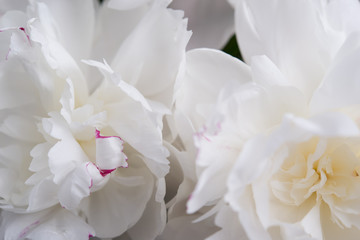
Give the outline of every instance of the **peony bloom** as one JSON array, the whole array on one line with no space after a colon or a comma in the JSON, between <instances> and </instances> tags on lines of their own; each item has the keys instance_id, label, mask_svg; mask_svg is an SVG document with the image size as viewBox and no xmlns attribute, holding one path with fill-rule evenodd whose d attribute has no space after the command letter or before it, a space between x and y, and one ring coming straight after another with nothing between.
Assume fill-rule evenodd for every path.
<instances>
[{"instance_id":1,"label":"peony bloom","mask_svg":"<svg viewBox=\"0 0 360 240\"><path fill-rule=\"evenodd\" d=\"M1 120L0 133L0 206L2 210L0 220L0 237L6 239L88 239L90 235L102 238L112 238L123 234L134 239L154 239L163 229L166 221L164 200L165 188L165 176L169 170L167 157L169 153L162 143L162 117L170 112L173 88L190 34L186 29L186 23L181 12L167 9L168 1L145 2L132 9L126 1L108 1L99 7L94 1L74 1L42 1L18 2L19 6L6 1L1 10L0 27L0 75L1 93L0 114Z\"/></svg>"},{"instance_id":2,"label":"peony bloom","mask_svg":"<svg viewBox=\"0 0 360 240\"><path fill-rule=\"evenodd\" d=\"M357 1L303 1L297 2L259 1L232 1L236 14L236 32L242 52L250 68L238 61L238 65L231 66L233 72L240 71L242 75L231 77L226 62L221 63L213 61L212 68L216 68L223 85L212 114L194 138L198 151L196 162L198 182L188 202L188 214L213 206L207 215L215 214L215 223L223 229L207 239L249 239L357 239L360 232L360 213L358 207L360 203L359 180L359 108L360 101L358 91L360 73L356 64L360 59L359 45L359 19L360 7ZM201 82L210 77L207 73L198 71L195 82ZM210 50L203 50L203 55L209 54Z\"/></svg>"},{"instance_id":3,"label":"peony bloom","mask_svg":"<svg viewBox=\"0 0 360 240\"><path fill-rule=\"evenodd\" d=\"M194 136L197 132L211 115L211 110L214 106L219 93L219 89L229 80L234 80L240 76L246 78L247 73L242 71L242 67L248 68L242 63L220 51L201 49L197 49L186 52L186 66L176 87L175 96L175 104L172 117L167 118L170 132L166 137L171 155L170 161L171 163L170 173L167 177L167 183L173 182L169 189L175 189L169 197L173 197L168 204L169 208L168 215L169 222L163 234L160 239L181 239L191 236L195 239L203 239L210 235L218 230L211 219L200 218L206 210L197 213L190 216L186 214L186 203L198 180L196 171L195 160L197 153L194 142ZM218 71L217 67L220 63L228 71Z\"/></svg>"}]
</instances>

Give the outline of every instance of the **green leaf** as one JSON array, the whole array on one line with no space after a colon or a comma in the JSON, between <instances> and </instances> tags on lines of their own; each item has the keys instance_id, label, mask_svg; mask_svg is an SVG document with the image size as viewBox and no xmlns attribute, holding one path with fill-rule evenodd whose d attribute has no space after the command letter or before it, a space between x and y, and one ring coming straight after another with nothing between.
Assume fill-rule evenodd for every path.
<instances>
[{"instance_id":1,"label":"green leaf","mask_svg":"<svg viewBox=\"0 0 360 240\"><path fill-rule=\"evenodd\" d=\"M243 60L238 44L237 43L237 42L235 34L234 34L226 44L224 48L221 50L241 60L242 62Z\"/></svg>"}]
</instances>

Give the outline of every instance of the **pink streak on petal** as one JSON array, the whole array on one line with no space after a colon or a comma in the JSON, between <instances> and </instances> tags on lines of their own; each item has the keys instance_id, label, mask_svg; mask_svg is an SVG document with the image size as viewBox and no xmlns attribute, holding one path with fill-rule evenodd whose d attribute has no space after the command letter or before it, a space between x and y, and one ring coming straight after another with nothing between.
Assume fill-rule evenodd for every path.
<instances>
[{"instance_id":1,"label":"pink streak on petal","mask_svg":"<svg viewBox=\"0 0 360 240\"><path fill-rule=\"evenodd\" d=\"M18 239L19 238L20 239L24 237L30 230L40 223L40 221L38 220L34 222L29 225L23 229L19 235Z\"/></svg>"},{"instance_id":2,"label":"pink streak on petal","mask_svg":"<svg viewBox=\"0 0 360 240\"><path fill-rule=\"evenodd\" d=\"M93 179L91 177L91 182L89 188L90 190L93 186Z\"/></svg>"},{"instance_id":3,"label":"pink streak on petal","mask_svg":"<svg viewBox=\"0 0 360 240\"><path fill-rule=\"evenodd\" d=\"M222 130L222 122L218 122L216 125L217 128L214 134L214 135L218 135Z\"/></svg>"},{"instance_id":4,"label":"pink streak on petal","mask_svg":"<svg viewBox=\"0 0 360 240\"><path fill-rule=\"evenodd\" d=\"M211 142L211 139L206 136L205 136L204 132L197 132L193 135L199 139L203 138L204 139L209 142Z\"/></svg>"},{"instance_id":5,"label":"pink streak on petal","mask_svg":"<svg viewBox=\"0 0 360 240\"><path fill-rule=\"evenodd\" d=\"M88 162L86 165L86 170L90 177L90 174L88 170L89 163L90 164L94 164L92 162ZM93 186L93 180L91 177L91 180L89 188L90 190Z\"/></svg>"},{"instance_id":6,"label":"pink streak on petal","mask_svg":"<svg viewBox=\"0 0 360 240\"><path fill-rule=\"evenodd\" d=\"M188 201L192 199L193 195L192 193L191 193L188 198Z\"/></svg>"},{"instance_id":7,"label":"pink streak on petal","mask_svg":"<svg viewBox=\"0 0 360 240\"><path fill-rule=\"evenodd\" d=\"M95 237L93 235L89 233L89 240L91 237Z\"/></svg>"},{"instance_id":8,"label":"pink streak on petal","mask_svg":"<svg viewBox=\"0 0 360 240\"><path fill-rule=\"evenodd\" d=\"M192 194L192 192L189 196L187 201L190 201L191 200L193 196ZM185 205L186 209L187 212L188 208L187 204L186 203L186 207Z\"/></svg>"},{"instance_id":9,"label":"pink streak on petal","mask_svg":"<svg viewBox=\"0 0 360 240\"><path fill-rule=\"evenodd\" d=\"M30 45L31 47L31 41L29 36L26 31L24 27L19 27L19 30L23 31L27 38Z\"/></svg>"},{"instance_id":10,"label":"pink streak on petal","mask_svg":"<svg viewBox=\"0 0 360 240\"><path fill-rule=\"evenodd\" d=\"M211 139L206 136L205 133L207 132L207 128L206 126L202 126L204 127L199 131L195 133L195 136L199 139L203 138L204 139L209 142L211 142Z\"/></svg>"},{"instance_id":11,"label":"pink streak on petal","mask_svg":"<svg viewBox=\"0 0 360 240\"><path fill-rule=\"evenodd\" d=\"M11 49L10 47L6 55L5 60L8 60L9 55L11 51Z\"/></svg>"}]
</instances>

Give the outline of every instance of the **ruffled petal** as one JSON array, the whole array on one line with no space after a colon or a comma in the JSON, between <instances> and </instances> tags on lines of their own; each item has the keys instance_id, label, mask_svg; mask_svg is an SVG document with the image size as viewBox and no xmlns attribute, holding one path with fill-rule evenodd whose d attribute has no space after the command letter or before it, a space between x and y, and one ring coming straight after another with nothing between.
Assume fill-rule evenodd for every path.
<instances>
[{"instance_id":1,"label":"ruffled petal","mask_svg":"<svg viewBox=\"0 0 360 240\"><path fill-rule=\"evenodd\" d=\"M171 3L169 7L183 10L187 19L188 17L188 29L194 31L187 47L187 49L202 48L202 47L219 49L223 48L234 32L234 11L228 1L209 0L176 0Z\"/></svg>"},{"instance_id":2,"label":"ruffled petal","mask_svg":"<svg viewBox=\"0 0 360 240\"><path fill-rule=\"evenodd\" d=\"M173 89L180 65L184 58L185 48L191 34L186 29L186 20L183 19L183 12L166 9L167 1L154 1L151 8L124 42L121 46L111 64L114 71L119 73L126 82L134 86L147 98L160 102L170 108L173 96Z\"/></svg>"},{"instance_id":3,"label":"ruffled petal","mask_svg":"<svg viewBox=\"0 0 360 240\"><path fill-rule=\"evenodd\" d=\"M120 167L124 168L128 167L127 158L123 151L123 141L120 137L114 136L109 136L105 137L100 135L100 131L96 130L96 163L98 167L102 170L112 170Z\"/></svg>"},{"instance_id":4,"label":"ruffled petal","mask_svg":"<svg viewBox=\"0 0 360 240\"><path fill-rule=\"evenodd\" d=\"M97 237L112 237L119 236L138 222L141 217L154 190L155 180L143 163L141 158L136 156L129 156L130 161L128 169L119 169L110 176L111 177L105 186L101 190L91 193L91 197L84 199L80 207L86 215L89 223L95 229Z\"/></svg>"},{"instance_id":5,"label":"ruffled petal","mask_svg":"<svg viewBox=\"0 0 360 240\"><path fill-rule=\"evenodd\" d=\"M44 178L37 184L32 188L29 197L29 201L27 211L31 212L36 211L42 210L50 207L58 203L59 202L58 198L57 194L58 196L59 187L52 181L50 172L48 170L45 174L45 176L40 176ZM29 184L28 180L27 183Z\"/></svg>"},{"instance_id":6,"label":"ruffled petal","mask_svg":"<svg viewBox=\"0 0 360 240\"><path fill-rule=\"evenodd\" d=\"M55 144L50 150L48 154L49 158L49 166L51 171L54 175L54 183L58 183L66 178L67 175L78 166L84 163L89 161L87 156L82 149L78 142L74 140L62 140Z\"/></svg>"},{"instance_id":7,"label":"ruffled petal","mask_svg":"<svg viewBox=\"0 0 360 240\"><path fill-rule=\"evenodd\" d=\"M49 38L58 42L72 57L76 62L80 62L81 59L89 57L91 52L95 27L95 1L78 0L70 1L49 1L45 0L43 1L31 3L30 14L39 19L42 26L42 33Z\"/></svg>"},{"instance_id":8,"label":"ruffled petal","mask_svg":"<svg viewBox=\"0 0 360 240\"><path fill-rule=\"evenodd\" d=\"M344 232L344 229L340 227L330 219L332 219L331 213L329 209L326 204L322 204L319 211L321 224L322 234L322 235L324 239L335 240L341 238L345 239L354 240L358 239L359 233L360 235L360 230L354 226L355 227L347 228Z\"/></svg>"},{"instance_id":9,"label":"ruffled petal","mask_svg":"<svg viewBox=\"0 0 360 240\"><path fill-rule=\"evenodd\" d=\"M166 222L166 209L164 201L165 186L158 182L156 188L164 188L162 189L155 189L146 206L143 214L139 221L127 232L129 236L133 239L144 240L151 239L155 239L163 230L165 226ZM162 196L157 196L155 195L160 192L163 192ZM157 181L164 181L164 179L161 179Z\"/></svg>"},{"instance_id":10,"label":"ruffled petal","mask_svg":"<svg viewBox=\"0 0 360 240\"><path fill-rule=\"evenodd\" d=\"M134 101L127 100L122 102L114 104L110 104L106 106L108 113L108 120L109 124L119 136L120 136L129 144L146 157L144 160L152 172L159 177L165 176L169 169L167 157L168 153L167 149L162 145L161 130L160 126L155 125L152 113L148 113L144 111L143 107ZM141 141L138 140L141 135Z\"/></svg>"},{"instance_id":11,"label":"ruffled petal","mask_svg":"<svg viewBox=\"0 0 360 240\"><path fill-rule=\"evenodd\" d=\"M1 212L2 222L0 229L0 236L4 236L4 240L20 239L43 240L53 239L60 240L88 240L90 236L94 236L95 234L94 230L79 217L74 215L70 212L60 208L61 207L55 207L36 213L22 214L18 214L7 212Z\"/></svg>"},{"instance_id":12,"label":"ruffled petal","mask_svg":"<svg viewBox=\"0 0 360 240\"><path fill-rule=\"evenodd\" d=\"M101 73L102 73L106 80L110 81L108 86L105 82L102 87L98 88L96 94L108 94L109 96L109 92L110 88L118 87L119 89L120 90L126 94L131 98L136 101L142 104L143 107L149 111L152 111L148 101L145 98L136 88L129 84L124 81L119 74L115 73L107 63L104 59L104 63L99 62L91 60L83 60L83 62L91 66L97 67ZM118 101L122 98L118 98L117 101Z\"/></svg>"},{"instance_id":13,"label":"ruffled petal","mask_svg":"<svg viewBox=\"0 0 360 240\"><path fill-rule=\"evenodd\" d=\"M176 92L176 108L192 121L191 122L195 129L199 129L207 118L209 114L209 107L216 102L220 89L230 83L235 82L245 83L251 80L250 71L249 67L240 61L220 51L208 49L198 49L187 52L186 57L186 64L185 75L183 79L177 83Z\"/></svg>"},{"instance_id":14,"label":"ruffled petal","mask_svg":"<svg viewBox=\"0 0 360 240\"><path fill-rule=\"evenodd\" d=\"M269 163L269 159L285 142L302 142L308 140L311 136L315 135L327 137L346 137L355 136L360 133L357 126L348 116L338 113L329 113L321 115L308 119L299 118L291 115L285 115L283 121L278 128L267 137L260 135L251 139L244 144L243 149L228 179L228 183L230 191L239 194L241 194L244 187L252 182L262 174ZM248 164L250 158L252 163L253 164ZM276 166L279 167L278 163Z\"/></svg>"},{"instance_id":15,"label":"ruffled petal","mask_svg":"<svg viewBox=\"0 0 360 240\"><path fill-rule=\"evenodd\" d=\"M332 65L319 88L314 93L310 105L310 107L313 113L319 113L334 109L360 104L360 98L359 94L360 89L360 85L358 80L360 76L360 71L356 64L356 62L360 61L360 46L359 42L360 38L360 34L357 33L350 36L339 51Z\"/></svg>"},{"instance_id":16,"label":"ruffled petal","mask_svg":"<svg viewBox=\"0 0 360 240\"><path fill-rule=\"evenodd\" d=\"M30 21L29 25L31 36L31 40L40 44L42 56L46 60L47 66L38 70L39 71L43 71L50 67L53 70L55 70L55 74L63 80L63 78L70 78L74 85L76 90L76 94L75 96L77 104L84 104L88 95L88 88L83 71L78 64L82 57L89 56L92 42L88 40L86 42L82 37L89 38L88 33L81 32L82 29L86 29L88 28L74 29L69 27L61 26L57 17L62 18L55 13L64 14L64 11L74 11L74 9L68 7L71 5L66 3L66 1L60 3L51 2L47 3L41 2L34 3L32 10L36 18ZM84 34L78 37L84 42L75 44L69 39L64 39L70 36L76 35L79 33ZM91 21L91 19L82 19L78 22L89 21L85 26L91 26L91 32L93 27ZM57 82L63 86L64 82L60 81L57 77L53 77L55 83ZM92 9L93 1L88 1L86 5L90 4ZM77 1L76 5L81 7L81 1ZM95 15L88 10L89 15ZM65 31L62 27L66 28L69 32ZM87 46L83 52L84 48L81 46ZM73 23L68 26L75 26ZM64 36L62 36L62 32L64 30ZM68 48L65 44L70 44ZM54 30L58 28L58 32Z\"/></svg>"},{"instance_id":17,"label":"ruffled petal","mask_svg":"<svg viewBox=\"0 0 360 240\"><path fill-rule=\"evenodd\" d=\"M271 59L284 75L290 84L297 87L304 93L307 98L310 98L312 93L320 83L330 62L341 45L343 40L343 35L332 27L326 12L327 3L323 2L317 2L301 1L282 3L274 0L266 1L254 1L243 0L235 2L236 16L236 33L240 48L245 60L249 63L252 56L259 55L266 55ZM333 13L332 17L337 17Z\"/></svg>"},{"instance_id":18,"label":"ruffled petal","mask_svg":"<svg viewBox=\"0 0 360 240\"><path fill-rule=\"evenodd\" d=\"M0 61L0 82L1 86L0 91L0 109L9 109L21 106L33 104L37 101L36 89L30 80L28 75L21 66L19 66L18 62L14 60L10 60L4 61ZM9 82L8 79L13 79ZM18 94L14 94L15 91Z\"/></svg>"},{"instance_id":19,"label":"ruffled petal","mask_svg":"<svg viewBox=\"0 0 360 240\"><path fill-rule=\"evenodd\" d=\"M61 184L57 194L60 202L61 206L67 209L72 210L77 208L83 198L89 196L90 192L90 188L92 187L92 181L91 177L87 168L89 163L83 163L66 176L65 180Z\"/></svg>"},{"instance_id":20,"label":"ruffled petal","mask_svg":"<svg viewBox=\"0 0 360 240\"><path fill-rule=\"evenodd\" d=\"M129 10L117 9L119 3L122 7L122 4L130 4L137 1L120 1L116 0L103 3L97 13L97 17L96 26L94 46L90 59L105 59L110 63L116 54L116 51L123 42L131 33L139 22L149 9L149 4L145 4ZM88 79L89 87L92 91L99 85L101 78L100 74L93 69L89 69ZM114 28L113 23L116 23L116 28Z\"/></svg>"},{"instance_id":21,"label":"ruffled petal","mask_svg":"<svg viewBox=\"0 0 360 240\"><path fill-rule=\"evenodd\" d=\"M4 133L10 137L18 140L27 142L34 143L41 141L42 138L36 127L35 122L32 117L28 116L22 116L13 114L15 115L8 115L3 121L1 125L0 126L0 132Z\"/></svg>"}]
</instances>

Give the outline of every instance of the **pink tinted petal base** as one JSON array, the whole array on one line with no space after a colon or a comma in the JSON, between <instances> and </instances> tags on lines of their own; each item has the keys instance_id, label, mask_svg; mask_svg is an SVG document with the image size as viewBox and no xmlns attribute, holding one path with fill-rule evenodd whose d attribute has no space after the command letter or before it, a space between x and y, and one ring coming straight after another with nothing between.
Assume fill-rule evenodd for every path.
<instances>
[{"instance_id":1,"label":"pink tinted petal base","mask_svg":"<svg viewBox=\"0 0 360 240\"><path fill-rule=\"evenodd\" d=\"M25 35L27 39L30 46L32 46L31 39L30 41L30 37L27 33L25 28L23 27L11 27L9 28L4 28L0 29L0 33L2 32L11 31L15 31L19 30L23 32ZM10 47L5 57L5 60L8 60L9 55L11 51L11 49Z\"/></svg>"},{"instance_id":2,"label":"pink tinted petal base","mask_svg":"<svg viewBox=\"0 0 360 240\"><path fill-rule=\"evenodd\" d=\"M115 170L117 169L115 168L113 169L99 169L100 174L104 177L109 174Z\"/></svg>"},{"instance_id":3,"label":"pink tinted petal base","mask_svg":"<svg viewBox=\"0 0 360 240\"><path fill-rule=\"evenodd\" d=\"M205 135L206 131L207 130L202 130L204 131L201 131L194 133L194 137L197 139L202 140L200 139L205 139L206 141L211 142L211 139Z\"/></svg>"},{"instance_id":4,"label":"pink tinted petal base","mask_svg":"<svg viewBox=\"0 0 360 240\"><path fill-rule=\"evenodd\" d=\"M198 132L194 133L194 137L198 139L199 140L204 139L209 142L211 142L211 136L217 136L222 130L222 123L223 122L219 121L212 127L208 128L207 126L203 126Z\"/></svg>"},{"instance_id":5,"label":"pink tinted petal base","mask_svg":"<svg viewBox=\"0 0 360 240\"><path fill-rule=\"evenodd\" d=\"M87 168L89 164L93 164L98 170L101 176L104 177L109 174L115 170L116 170L116 168L112 169L102 169L95 164L91 162L88 162L86 166ZM90 182L89 190L93 185L93 179L91 179L91 184Z\"/></svg>"},{"instance_id":6,"label":"pink tinted petal base","mask_svg":"<svg viewBox=\"0 0 360 240\"><path fill-rule=\"evenodd\" d=\"M11 49L10 47L6 55L5 60L8 60L9 55L11 51Z\"/></svg>"}]
</instances>

